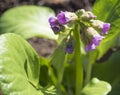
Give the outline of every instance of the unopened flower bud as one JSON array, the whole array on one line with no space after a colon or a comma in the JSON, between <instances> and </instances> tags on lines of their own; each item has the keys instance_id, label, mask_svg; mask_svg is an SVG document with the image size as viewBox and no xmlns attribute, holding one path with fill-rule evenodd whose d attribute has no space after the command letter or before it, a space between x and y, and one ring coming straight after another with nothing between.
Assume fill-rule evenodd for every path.
<instances>
[{"instance_id":1,"label":"unopened flower bud","mask_svg":"<svg viewBox=\"0 0 120 95\"><path fill-rule=\"evenodd\" d=\"M75 13L71 12L66 12L70 17L70 21L74 21L78 19L78 17Z\"/></svg>"},{"instance_id":2,"label":"unopened flower bud","mask_svg":"<svg viewBox=\"0 0 120 95\"><path fill-rule=\"evenodd\" d=\"M96 28L102 29L103 27L104 22L103 22L99 20L91 20L91 25Z\"/></svg>"},{"instance_id":3,"label":"unopened flower bud","mask_svg":"<svg viewBox=\"0 0 120 95\"><path fill-rule=\"evenodd\" d=\"M87 14L90 16L87 18L91 19L95 19L96 17L92 12L88 11Z\"/></svg>"},{"instance_id":4,"label":"unopened flower bud","mask_svg":"<svg viewBox=\"0 0 120 95\"><path fill-rule=\"evenodd\" d=\"M82 20L84 21L88 21L89 20L89 16L88 13L85 12L81 17Z\"/></svg>"},{"instance_id":5,"label":"unopened flower bud","mask_svg":"<svg viewBox=\"0 0 120 95\"><path fill-rule=\"evenodd\" d=\"M96 17L92 12L88 11L86 11L82 9L82 10L77 11L77 13L78 17L84 21L88 21L89 20L97 18Z\"/></svg>"},{"instance_id":6,"label":"unopened flower bud","mask_svg":"<svg viewBox=\"0 0 120 95\"><path fill-rule=\"evenodd\" d=\"M99 33L92 27L88 27L86 30L87 35L93 37L95 35L99 35Z\"/></svg>"},{"instance_id":7,"label":"unopened flower bud","mask_svg":"<svg viewBox=\"0 0 120 95\"><path fill-rule=\"evenodd\" d=\"M67 44L65 51L70 54L72 54L74 50L74 46L71 44Z\"/></svg>"},{"instance_id":8,"label":"unopened flower bud","mask_svg":"<svg viewBox=\"0 0 120 95\"><path fill-rule=\"evenodd\" d=\"M74 49L74 40L72 36L68 36L66 41L66 45L65 52L71 54L73 53Z\"/></svg>"},{"instance_id":9,"label":"unopened flower bud","mask_svg":"<svg viewBox=\"0 0 120 95\"><path fill-rule=\"evenodd\" d=\"M109 29L110 29L110 24L109 23L105 23L99 20L91 20L92 23L91 24L94 28L99 29L101 32L101 34L107 34Z\"/></svg>"},{"instance_id":10,"label":"unopened flower bud","mask_svg":"<svg viewBox=\"0 0 120 95\"><path fill-rule=\"evenodd\" d=\"M76 13L79 18L84 14L85 14L85 10L83 9L81 9L76 12Z\"/></svg>"},{"instance_id":11,"label":"unopened flower bud","mask_svg":"<svg viewBox=\"0 0 120 95\"><path fill-rule=\"evenodd\" d=\"M61 30L61 29L60 25L56 25L56 26L50 28L54 31L55 34L58 34Z\"/></svg>"}]
</instances>

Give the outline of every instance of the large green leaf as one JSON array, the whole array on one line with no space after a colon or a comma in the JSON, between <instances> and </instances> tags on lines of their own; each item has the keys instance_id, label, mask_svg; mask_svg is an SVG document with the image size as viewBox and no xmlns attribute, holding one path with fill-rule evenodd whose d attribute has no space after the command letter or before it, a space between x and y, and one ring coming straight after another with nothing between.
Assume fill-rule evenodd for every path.
<instances>
[{"instance_id":1,"label":"large green leaf","mask_svg":"<svg viewBox=\"0 0 120 95\"><path fill-rule=\"evenodd\" d=\"M96 0L96 3L94 4L93 11L96 16L97 14L97 18L105 22L107 22L111 24L111 28L108 35L106 37L102 42L100 46L98 48L98 53L99 51L98 56L99 58L103 56L108 50L110 48L114 46L118 45L118 38L120 35L120 0Z\"/></svg>"},{"instance_id":2,"label":"large green leaf","mask_svg":"<svg viewBox=\"0 0 120 95\"><path fill-rule=\"evenodd\" d=\"M40 66L40 62L39 57L33 49L25 40L20 37L16 35L11 33L6 33L8 34L1 35L0 38L0 89L2 93L2 95L43 95L43 94L40 89L39 80Z\"/></svg>"},{"instance_id":3,"label":"large green leaf","mask_svg":"<svg viewBox=\"0 0 120 95\"><path fill-rule=\"evenodd\" d=\"M102 63L100 63L94 64L92 74L93 77L96 77L102 80L109 82L112 86L112 90L109 95L120 95L120 51L113 53L111 57L106 61Z\"/></svg>"},{"instance_id":4,"label":"large green leaf","mask_svg":"<svg viewBox=\"0 0 120 95\"><path fill-rule=\"evenodd\" d=\"M93 78L83 89L81 93L81 95L107 95L108 93L109 91L110 93L111 88L110 84L104 81L101 81L96 78Z\"/></svg>"},{"instance_id":5,"label":"large green leaf","mask_svg":"<svg viewBox=\"0 0 120 95\"><path fill-rule=\"evenodd\" d=\"M22 37L26 39L30 38L34 36L46 37L52 39L57 39L57 35L54 35L54 34L50 28L48 21L48 19L50 16L54 16L54 13L50 8L37 6L19 6L21 7L16 7L11 9L4 13L0 19L0 34L5 33L11 32L14 33L21 35Z\"/></svg>"}]
</instances>

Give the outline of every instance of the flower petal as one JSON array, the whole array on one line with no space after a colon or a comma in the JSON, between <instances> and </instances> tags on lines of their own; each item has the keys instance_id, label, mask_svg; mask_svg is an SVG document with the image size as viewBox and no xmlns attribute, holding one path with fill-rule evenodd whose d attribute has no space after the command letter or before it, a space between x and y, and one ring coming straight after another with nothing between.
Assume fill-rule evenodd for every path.
<instances>
[{"instance_id":1,"label":"flower petal","mask_svg":"<svg viewBox=\"0 0 120 95\"><path fill-rule=\"evenodd\" d=\"M61 25L63 25L67 24L70 20L70 18L68 14L66 13L68 12L61 12L57 15L58 21Z\"/></svg>"},{"instance_id":2,"label":"flower petal","mask_svg":"<svg viewBox=\"0 0 120 95\"><path fill-rule=\"evenodd\" d=\"M87 52L91 50L92 50L96 49L96 45L93 43L89 43L91 44L86 45L85 50Z\"/></svg>"},{"instance_id":3,"label":"flower petal","mask_svg":"<svg viewBox=\"0 0 120 95\"><path fill-rule=\"evenodd\" d=\"M99 45L101 41L104 37L100 35L95 35L94 37L93 35L92 41L91 39L92 43L94 43L97 47Z\"/></svg>"},{"instance_id":4,"label":"flower petal","mask_svg":"<svg viewBox=\"0 0 120 95\"><path fill-rule=\"evenodd\" d=\"M51 17L50 16L49 21L51 27L55 27L57 24L57 18L55 17Z\"/></svg>"},{"instance_id":5,"label":"flower petal","mask_svg":"<svg viewBox=\"0 0 120 95\"><path fill-rule=\"evenodd\" d=\"M103 25L102 34L107 34L109 29L110 29L110 24L108 23L104 23Z\"/></svg>"}]
</instances>

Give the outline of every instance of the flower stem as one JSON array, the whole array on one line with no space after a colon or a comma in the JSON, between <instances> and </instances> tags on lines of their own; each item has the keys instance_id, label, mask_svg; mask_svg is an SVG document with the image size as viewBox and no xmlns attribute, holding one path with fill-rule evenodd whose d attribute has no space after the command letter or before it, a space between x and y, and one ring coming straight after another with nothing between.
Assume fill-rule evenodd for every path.
<instances>
[{"instance_id":1,"label":"flower stem","mask_svg":"<svg viewBox=\"0 0 120 95\"><path fill-rule=\"evenodd\" d=\"M75 41L75 56L74 54L75 58L76 66L75 65L76 71L76 82L75 87L76 87L75 91L75 95L80 95L81 90L83 85L83 69L82 60L81 51L80 38L80 29L79 24L76 24L73 32L74 37Z\"/></svg>"},{"instance_id":2,"label":"flower stem","mask_svg":"<svg viewBox=\"0 0 120 95\"><path fill-rule=\"evenodd\" d=\"M87 65L85 78L84 85L85 85L90 81L92 68L92 63L90 62L88 62Z\"/></svg>"}]
</instances>

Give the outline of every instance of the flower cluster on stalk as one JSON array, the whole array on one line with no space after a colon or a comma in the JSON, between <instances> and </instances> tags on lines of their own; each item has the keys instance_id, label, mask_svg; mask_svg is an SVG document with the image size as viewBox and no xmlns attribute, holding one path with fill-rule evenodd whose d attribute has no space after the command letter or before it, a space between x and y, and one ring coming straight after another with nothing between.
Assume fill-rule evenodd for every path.
<instances>
[{"instance_id":1,"label":"flower cluster on stalk","mask_svg":"<svg viewBox=\"0 0 120 95\"><path fill-rule=\"evenodd\" d=\"M63 29L66 29L64 28L65 26L66 25L70 22L76 20L77 18L76 14L71 12L65 12L61 11L56 17L51 17L50 16L49 21L51 28L55 34L59 34ZM70 54L74 51L74 47L72 43L70 42L71 38L70 38L66 40L66 45L65 52L69 53Z\"/></svg>"},{"instance_id":2,"label":"flower cluster on stalk","mask_svg":"<svg viewBox=\"0 0 120 95\"><path fill-rule=\"evenodd\" d=\"M79 24L81 28L82 32L80 32L82 37L81 36L83 43L84 41L85 46L85 50L86 52L96 49L96 47L100 45L100 43L105 37L104 35L108 34L108 30L110 29L110 24L96 19L96 17L93 13L89 11L85 11L84 9L80 9L82 10L78 10L76 13L70 12L65 12L61 11L56 17L50 17L49 19L49 23L51 27L51 28L55 34L59 34L63 32L61 31L65 31L65 26L70 27L69 24L70 23L72 22L72 24L79 23ZM74 44L68 43L71 41L66 41L66 46L65 50L66 52L71 54L74 50ZM71 35L69 32L68 34L71 36ZM69 39L71 40L70 37Z\"/></svg>"}]
</instances>

